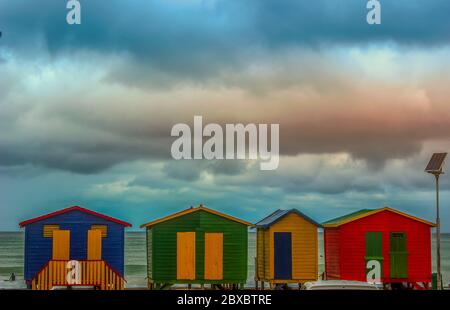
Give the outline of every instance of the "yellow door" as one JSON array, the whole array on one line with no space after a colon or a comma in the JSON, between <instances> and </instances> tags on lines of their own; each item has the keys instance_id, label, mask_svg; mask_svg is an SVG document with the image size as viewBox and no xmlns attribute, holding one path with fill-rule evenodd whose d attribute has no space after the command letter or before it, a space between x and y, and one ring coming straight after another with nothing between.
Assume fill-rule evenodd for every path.
<instances>
[{"instance_id":1,"label":"yellow door","mask_svg":"<svg viewBox=\"0 0 450 310\"><path fill-rule=\"evenodd\" d=\"M195 232L178 232L177 235L177 279L188 280L195 280Z\"/></svg>"},{"instance_id":2,"label":"yellow door","mask_svg":"<svg viewBox=\"0 0 450 310\"><path fill-rule=\"evenodd\" d=\"M70 231L68 230L54 230L53 233L53 242L52 259L55 260L69 260L70 258Z\"/></svg>"},{"instance_id":3,"label":"yellow door","mask_svg":"<svg viewBox=\"0 0 450 310\"><path fill-rule=\"evenodd\" d=\"M205 233L205 263L204 278L207 280L223 280L223 233Z\"/></svg>"},{"instance_id":4,"label":"yellow door","mask_svg":"<svg viewBox=\"0 0 450 310\"><path fill-rule=\"evenodd\" d=\"M102 258L102 230L92 229L88 231L88 250L87 259L90 260L101 260Z\"/></svg>"}]
</instances>

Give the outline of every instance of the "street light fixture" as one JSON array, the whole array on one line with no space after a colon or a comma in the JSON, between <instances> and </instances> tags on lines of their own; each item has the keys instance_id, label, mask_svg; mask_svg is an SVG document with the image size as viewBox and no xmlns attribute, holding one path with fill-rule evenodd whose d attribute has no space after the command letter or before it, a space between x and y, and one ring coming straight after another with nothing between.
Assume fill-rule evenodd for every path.
<instances>
[{"instance_id":1,"label":"street light fixture","mask_svg":"<svg viewBox=\"0 0 450 310\"><path fill-rule=\"evenodd\" d=\"M440 228L439 205L439 176L444 173L443 170L444 161L448 153L434 153L431 158L426 168L425 167L425 172L435 175L436 185L436 257L437 279L437 289L440 290L442 286L441 281L442 281L441 274L441 270L440 239Z\"/></svg>"}]
</instances>

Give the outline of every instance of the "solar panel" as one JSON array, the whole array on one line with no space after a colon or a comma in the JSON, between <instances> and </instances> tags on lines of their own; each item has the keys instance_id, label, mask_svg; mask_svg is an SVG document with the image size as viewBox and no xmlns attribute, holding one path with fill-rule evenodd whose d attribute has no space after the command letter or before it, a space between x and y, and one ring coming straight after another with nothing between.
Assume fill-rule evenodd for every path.
<instances>
[{"instance_id":1,"label":"solar panel","mask_svg":"<svg viewBox=\"0 0 450 310\"><path fill-rule=\"evenodd\" d=\"M447 154L448 153L434 153L431 158L425 170L426 172L431 173L437 173L442 172L442 167Z\"/></svg>"}]
</instances>

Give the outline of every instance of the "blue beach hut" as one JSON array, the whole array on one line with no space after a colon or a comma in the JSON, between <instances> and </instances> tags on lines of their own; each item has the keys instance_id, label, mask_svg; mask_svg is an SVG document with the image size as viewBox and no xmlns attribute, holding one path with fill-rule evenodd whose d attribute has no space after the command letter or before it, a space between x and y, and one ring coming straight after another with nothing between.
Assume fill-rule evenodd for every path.
<instances>
[{"instance_id":1,"label":"blue beach hut","mask_svg":"<svg viewBox=\"0 0 450 310\"><path fill-rule=\"evenodd\" d=\"M19 226L25 228L25 249L24 276L28 287L37 290L46 290L56 286L90 286L100 289L124 289L124 229L132 224L77 206L73 206L55 212L21 222Z\"/></svg>"}]
</instances>

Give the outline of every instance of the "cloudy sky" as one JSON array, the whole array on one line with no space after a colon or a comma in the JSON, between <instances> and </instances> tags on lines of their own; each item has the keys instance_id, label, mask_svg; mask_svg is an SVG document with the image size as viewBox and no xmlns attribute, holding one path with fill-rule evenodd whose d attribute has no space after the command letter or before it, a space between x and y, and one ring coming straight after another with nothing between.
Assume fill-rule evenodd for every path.
<instances>
[{"instance_id":1,"label":"cloudy sky","mask_svg":"<svg viewBox=\"0 0 450 310\"><path fill-rule=\"evenodd\" d=\"M450 0L408 0L382 1L382 25L370 26L366 23L366 0L279 0L82 0L82 25L67 26L65 1L0 0L0 191L0 230L16 230L19 221L72 205L79 205L129 221L137 225L200 203L253 222L278 208L298 208L320 222L362 208L375 208L387 205L434 221L434 185L432 176L423 172L431 152L450 150ZM205 123L280 123L280 165L276 171L261 171L255 161L174 161L170 155L172 125L179 123L192 123L194 115L202 115ZM442 223L444 231L450 232L450 177L443 175L442 180Z\"/></svg>"}]
</instances>

